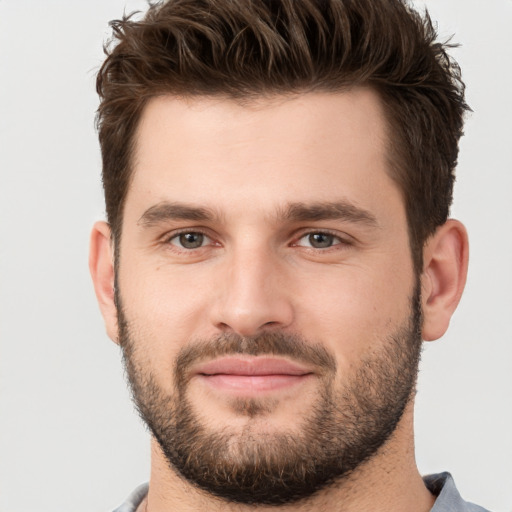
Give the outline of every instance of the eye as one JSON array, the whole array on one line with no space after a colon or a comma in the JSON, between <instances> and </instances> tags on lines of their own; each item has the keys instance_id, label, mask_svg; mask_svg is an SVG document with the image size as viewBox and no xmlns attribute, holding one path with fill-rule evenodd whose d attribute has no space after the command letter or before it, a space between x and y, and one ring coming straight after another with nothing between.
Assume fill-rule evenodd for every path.
<instances>
[{"instance_id":1,"label":"eye","mask_svg":"<svg viewBox=\"0 0 512 512\"><path fill-rule=\"evenodd\" d=\"M324 232L313 232L307 234L303 236L298 240L297 245L304 247L309 247L317 249L326 249L338 244L342 243L340 238L332 234Z\"/></svg>"},{"instance_id":2,"label":"eye","mask_svg":"<svg viewBox=\"0 0 512 512\"><path fill-rule=\"evenodd\" d=\"M195 249L202 247L206 244L211 243L211 239L202 233L198 232L183 232L172 237L169 241L169 243L177 247L190 250Z\"/></svg>"}]
</instances>

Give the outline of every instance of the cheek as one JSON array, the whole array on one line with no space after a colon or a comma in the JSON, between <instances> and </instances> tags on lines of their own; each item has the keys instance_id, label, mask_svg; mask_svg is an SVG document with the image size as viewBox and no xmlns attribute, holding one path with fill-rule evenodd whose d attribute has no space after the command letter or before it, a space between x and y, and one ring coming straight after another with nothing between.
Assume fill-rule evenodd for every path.
<instances>
[{"instance_id":1,"label":"cheek","mask_svg":"<svg viewBox=\"0 0 512 512\"><path fill-rule=\"evenodd\" d=\"M294 312L294 321L289 330L302 335L307 339L324 344L335 356L341 368L351 366L363 355L374 349L391 333L409 317L413 280L412 264L407 257L407 251L395 251L394 258L390 253L369 255L364 263L329 265L303 263L296 265L280 263L279 286L273 289L281 295L282 300L289 301ZM135 341L144 351L150 365L166 374L173 371L173 363L180 349L191 340L208 337L216 333L209 314L216 304L220 289L226 290L226 265L212 264L197 264L174 266L162 261L145 257L127 249L125 253L133 255L120 262L119 285L126 316L131 325Z\"/></svg>"},{"instance_id":2,"label":"cheek","mask_svg":"<svg viewBox=\"0 0 512 512\"><path fill-rule=\"evenodd\" d=\"M317 284L313 287L300 286L296 293L297 300L296 311L300 331L305 337L325 343L335 355L341 368L351 366L356 359L360 359L362 355L373 350L407 321L410 315L410 302L413 290L412 270L399 271L389 266L381 272L356 268L344 268L332 273L323 281L323 285L318 286L322 281L308 280Z\"/></svg>"},{"instance_id":3,"label":"cheek","mask_svg":"<svg viewBox=\"0 0 512 512\"><path fill-rule=\"evenodd\" d=\"M186 272L172 272L162 267L147 268L143 269L141 264L130 265L128 261L119 271L119 287L124 313L129 324L131 338L144 360L145 365L152 368L156 375L172 375L174 371L174 362L180 349L191 339L198 336L197 330L208 301L198 279L191 279ZM169 381L166 377L161 383L165 387Z\"/></svg>"}]
</instances>

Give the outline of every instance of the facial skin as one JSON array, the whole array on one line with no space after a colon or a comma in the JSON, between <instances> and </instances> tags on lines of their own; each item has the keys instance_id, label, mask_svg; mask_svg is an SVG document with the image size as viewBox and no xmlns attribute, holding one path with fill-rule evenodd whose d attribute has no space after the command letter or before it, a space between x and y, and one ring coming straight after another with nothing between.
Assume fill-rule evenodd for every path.
<instances>
[{"instance_id":1,"label":"facial skin","mask_svg":"<svg viewBox=\"0 0 512 512\"><path fill-rule=\"evenodd\" d=\"M129 379L138 409L174 470L202 489L231 502L278 505L308 498L334 481L338 482L375 453L395 430L414 389L421 345L419 334L419 314L411 315L410 322L382 341L380 348L362 361L355 374L345 379L342 387L335 387L336 369L335 362L323 348L296 337L273 333L264 333L256 337L246 338L231 334L203 342L193 341L180 352L173 371L175 387L171 395L163 392L154 373L141 362L137 344L125 315L120 313L120 337ZM233 416L250 420L242 427L231 428L229 422L221 429L209 429L208 418L203 418L193 398L198 379L226 379L226 375L196 376L194 368L199 363L218 359L223 356L249 359L288 358L301 363L313 372L308 377L315 387L309 410L285 427L275 430L267 427L287 397L278 399L274 381L290 380L282 375L268 376L269 368L265 369L266 376L237 378L269 381L270 392L238 386L228 402ZM319 365L325 355L325 364Z\"/></svg>"},{"instance_id":2,"label":"facial skin","mask_svg":"<svg viewBox=\"0 0 512 512\"><path fill-rule=\"evenodd\" d=\"M179 99L165 96L149 101L138 129L133 179L126 200L116 279L117 309L113 295L114 273L107 225L98 223L92 235L91 266L109 335L122 344L139 408L153 426L153 433L163 441L174 418L191 418L200 435L228 442L222 464L247 466L257 453L271 455L288 440L312 441L328 429L324 442L342 446L329 461L348 453L341 439L361 433L351 471L361 462L371 465L379 456L379 446L394 432L389 442L410 453L412 420L401 416L414 386L421 327L424 340L442 335L463 289L468 247L463 226L450 220L425 247L423 275L414 276L402 195L389 175L386 157L386 126L377 96L369 90L361 89L341 94L309 94L268 99L242 106L228 99ZM242 497L222 492L203 482L198 484L225 498L248 503L253 489ZM296 494L255 498L253 502L280 503L304 497ZM172 459L172 440L154 457ZM419 285L422 291L423 324L418 316ZM333 476L329 475L309 492L315 492ZM375 425L365 434L363 418ZM408 421L409 431L394 427Z\"/></svg>"}]
</instances>

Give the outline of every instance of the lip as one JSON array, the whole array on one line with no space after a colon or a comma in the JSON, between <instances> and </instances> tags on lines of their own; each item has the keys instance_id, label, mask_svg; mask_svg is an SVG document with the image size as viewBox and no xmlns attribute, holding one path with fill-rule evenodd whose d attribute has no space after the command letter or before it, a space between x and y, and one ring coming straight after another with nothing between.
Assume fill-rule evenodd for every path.
<instances>
[{"instance_id":1,"label":"lip","mask_svg":"<svg viewBox=\"0 0 512 512\"><path fill-rule=\"evenodd\" d=\"M310 369L297 363L284 359L269 357L240 357L225 357L201 364L196 367L194 373L201 381L217 390L246 396L293 387L312 377L313 373Z\"/></svg>"},{"instance_id":2,"label":"lip","mask_svg":"<svg viewBox=\"0 0 512 512\"><path fill-rule=\"evenodd\" d=\"M312 373L310 369L299 364L285 359L269 357L226 357L210 361L197 366L194 373L210 376L218 374L225 374L245 376L285 375L297 376Z\"/></svg>"}]
</instances>

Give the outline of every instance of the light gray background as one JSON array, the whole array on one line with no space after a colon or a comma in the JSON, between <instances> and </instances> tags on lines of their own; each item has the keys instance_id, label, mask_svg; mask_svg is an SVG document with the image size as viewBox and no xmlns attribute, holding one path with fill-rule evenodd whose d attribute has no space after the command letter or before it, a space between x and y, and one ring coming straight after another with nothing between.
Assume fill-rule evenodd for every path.
<instances>
[{"instance_id":1,"label":"light gray background","mask_svg":"<svg viewBox=\"0 0 512 512\"><path fill-rule=\"evenodd\" d=\"M0 512L107 511L119 503L134 486L148 478L149 461L148 436L133 411L123 378L117 347L106 338L87 270L88 235L93 221L102 217L103 207L100 184L100 157L93 123L97 100L94 90L94 74L102 60L102 43L108 33L107 22L126 11L145 7L142 1L114 0L0 0L0 338ZM471 239L471 262L467 290L445 339L428 345L423 358L417 403L417 459L422 473L451 470L464 497L498 512L512 512L512 208L512 109L510 100L512 77L512 0L426 0L433 18L437 20L443 38L454 33L464 47L453 52L463 68L468 100L475 111L468 122L461 150L454 214L466 223Z\"/></svg>"}]
</instances>

